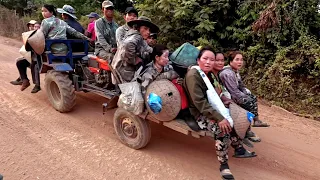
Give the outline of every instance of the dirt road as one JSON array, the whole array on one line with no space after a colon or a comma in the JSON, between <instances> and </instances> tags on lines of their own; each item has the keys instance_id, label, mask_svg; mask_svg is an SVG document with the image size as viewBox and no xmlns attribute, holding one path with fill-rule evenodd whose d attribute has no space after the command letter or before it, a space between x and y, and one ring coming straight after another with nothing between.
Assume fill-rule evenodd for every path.
<instances>
[{"instance_id":1,"label":"dirt road","mask_svg":"<svg viewBox=\"0 0 320 180\"><path fill-rule=\"evenodd\" d=\"M106 115L102 115L102 107L103 99L93 94L77 93L77 105L72 113L62 114L54 110L50 105L44 90L36 94L30 94L32 86L21 93L18 86L13 86L8 82L17 78L18 74L15 64L15 58L19 56L18 52L20 43L0 37L0 174L4 175L4 180L35 180L39 179L46 180L72 180L135 179L144 180L163 179L168 180L173 179L177 180L184 179L197 180L220 179L218 170L219 166L215 155L213 142L210 138L197 139L178 133L157 124L152 124L152 136L150 144L144 150L133 150L123 145L118 141L113 128L112 119L114 111L110 111ZM273 126L263 129L255 128L255 132L260 135L263 141L255 146L254 150L259 155L256 159L238 159L230 158L231 169L237 180L299 180L303 179L318 180L320 176L320 123L315 121L294 116L278 108L265 106L261 104L260 109L261 117ZM230 156L234 153L230 150ZM44 75L41 76L43 82Z\"/></svg>"}]
</instances>

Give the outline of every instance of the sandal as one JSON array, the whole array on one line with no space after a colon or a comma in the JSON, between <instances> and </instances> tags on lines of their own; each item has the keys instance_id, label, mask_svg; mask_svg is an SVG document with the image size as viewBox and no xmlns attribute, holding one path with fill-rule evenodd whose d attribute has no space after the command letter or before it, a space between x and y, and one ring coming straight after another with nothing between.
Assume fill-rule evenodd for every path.
<instances>
[{"instance_id":1,"label":"sandal","mask_svg":"<svg viewBox=\"0 0 320 180\"><path fill-rule=\"evenodd\" d=\"M223 180L234 180L234 178L230 170L231 169L224 169L220 171L221 176Z\"/></svg>"},{"instance_id":2,"label":"sandal","mask_svg":"<svg viewBox=\"0 0 320 180\"><path fill-rule=\"evenodd\" d=\"M247 150L246 149L244 154L240 154L239 152L235 151L235 155L234 153L233 157L238 158L250 158L258 156L254 153L256 152L251 152Z\"/></svg>"},{"instance_id":3,"label":"sandal","mask_svg":"<svg viewBox=\"0 0 320 180\"><path fill-rule=\"evenodd\" d=\"M254 146L249 140L248 138L244 138L243 140L243 144L251 148L255 147Z\"/></svg>"},{"instance_id":4,"label":"sandal","mask_svg":"<svg viewBox=\"0 0 320 180\"><path fill-rule=\"evenodd\" d=\"M256 122L255 120L252 126L253 127L269 127L270 125L261 121L262 120L257 120Z\"/></svg>"}]
</instances>

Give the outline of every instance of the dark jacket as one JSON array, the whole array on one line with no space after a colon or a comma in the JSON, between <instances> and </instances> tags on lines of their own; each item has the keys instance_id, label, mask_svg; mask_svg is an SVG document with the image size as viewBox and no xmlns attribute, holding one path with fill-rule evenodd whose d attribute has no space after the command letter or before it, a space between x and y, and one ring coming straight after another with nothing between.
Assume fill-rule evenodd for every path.
<instances>
[{"instance_id":1,"label":"dark jacket","mask_svg":"<svg viewBox=\"0 0 320 180\"><path fill-rule=\"evenodd\" d=\"M199 73L198 70L194 69L190 69L187 73L184 80L184 86L186 93L188 97L189 105L189 107L191 114L197 119L201 114L211 120L218 122L222 121L225 118L209 104L206 92L208 89L205 83Z\"/></svg>"}]
</instances>

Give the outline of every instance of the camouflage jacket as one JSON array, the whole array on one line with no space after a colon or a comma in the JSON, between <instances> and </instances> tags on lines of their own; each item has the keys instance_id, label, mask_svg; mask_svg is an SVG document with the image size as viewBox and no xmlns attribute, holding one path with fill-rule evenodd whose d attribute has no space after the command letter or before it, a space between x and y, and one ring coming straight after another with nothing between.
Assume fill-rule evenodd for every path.
<instances>
[{"instance_id":1,"label":"camouflage jacket","mask_svg":"<svg viewBox=\"0 0 320 180\"><path fill-rule=\"evenodd\" d=\"M112 62L112 67L118 71L122 79L126 82L130 82L134 77L134 75L136 71L139 67L136 66L139 64L139 61L148 58L150 53L152 53L152 49L148 46L146 46L146 43L138 31L131 29L130 29L126 35L125 38L123 42L118 49L116 53Z\"/></svg>"},{"instance_id":2,"label":"camouflage jacket","mask_svg":"<svg viewBox=\"0 0 320 180\"><path fill-rule=\"evenodd\" d=\"M116 29L118 28L118 24L116 22L112 21L113 22L108 22L105 17L102 17L95 22L95 32L96 36L95 49L95 53L98 54L100 50L103 50L107 52L107 53L111 53L111 48L117 48L116 37Z\"/></svg>"},{"instance_id":3,"label":"camouflage jacket","mask_svg":"<svg viewBox=\"0 0 320 180\"><path fill-rule=\"evenodd\" d=\"M41 29L46 39L67 39L67 33L72 36L76 38L88 40L90 40L90 39L86 37L86 36L72 28L65 22L53 16L52 17L44 19L41 24ZM67 47L66 45L61 43L57 43L52 45L51 50L54 53L60 53L65 52L67 51Z\"/></svg>"},{"instance_id":4,"label":"camouflage jacket","mask_svg":"<svg viewBox=\"0 0 320 180\"><path fill-rule=\"evenodd\" d=\"M141 91L144 95L146 91L146 89L151 82L155 80L165 79L172 80L178 78L179 76L174 70L172 66L168 64L169 65L164 66L162 72L158 72L153 62L152 62L147 65L145 70L142 75L140 79L141 81Z\"/></svg>"},{"instance_id":5,"label":"camouflage jacket","mask_svg":"<svg viewBox=\"0 0 320 180\"><path fill-rule=\"evenodd\" d=\"M116 39L117 45L119 48L124 39L126 34L130 29L130 27L126 24L120 27L116 30Z\"/></svg>"}]
</instances>

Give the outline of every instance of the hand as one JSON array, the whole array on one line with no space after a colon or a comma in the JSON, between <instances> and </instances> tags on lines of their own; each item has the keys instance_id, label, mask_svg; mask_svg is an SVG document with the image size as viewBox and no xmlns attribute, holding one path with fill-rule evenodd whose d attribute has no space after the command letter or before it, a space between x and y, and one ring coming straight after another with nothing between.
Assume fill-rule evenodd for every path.
<instances>
[{"instance_id":1,"label":"hand","mask_svg":"<svg viewBox=\"0 0 320 180\"><path fill-rule=\"evenodd\" d=\"M227 134L229 134L232 130L232 129L229 122L225 119L223 120L222 121L218 123L219 127L222 132L222 133Z\"/></svg>"},{"instance_id":2,"label":"hand","mask_svg":"<svg viewBox=\"0 0 320 180\"><path fill-rule=\"evenodd\" d=\"M226 108L229 108L229 106L233 101L225 96L223 95L222 94L221 99Z\"/></svg>"},{"instance_id":3,"label":"hand","mask_svg":"<svg viewBox=\"0 0 320 180\"><path fill-rule=\"evenodd\" d=\"M136 65L141 62L142 62L142 59L137 56L136 59L136 64L135 62Z\"/></svg>"},{"instance_id":4,"label":"hand","mask_svg":"<svg viewBox=\"0 0 320 180\"><path fill-rule=\"evenodd\" d=\"M117 48L111 48L110 52L111 50L111 53L115 54L117 50Z\"/></svg>"},{"instance_id":5,"label":"hand","mask_svg":"<svg viewBox=\"0 0 320 180\"><path fill-rule=\"evenodd\" d=\"M182 78L177 78L177 84L182 85L184 81L184 79Z\"/></svg>"}]
</instances>

